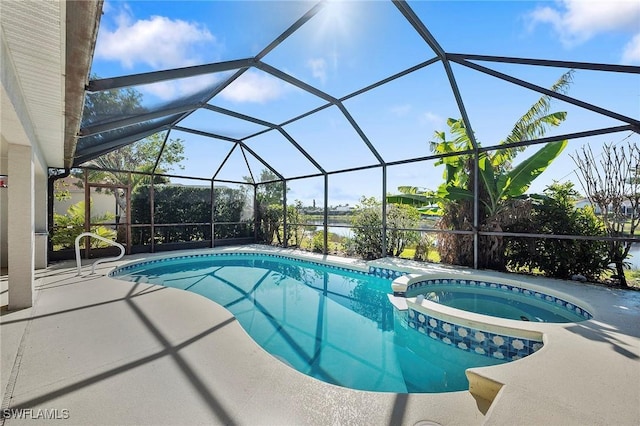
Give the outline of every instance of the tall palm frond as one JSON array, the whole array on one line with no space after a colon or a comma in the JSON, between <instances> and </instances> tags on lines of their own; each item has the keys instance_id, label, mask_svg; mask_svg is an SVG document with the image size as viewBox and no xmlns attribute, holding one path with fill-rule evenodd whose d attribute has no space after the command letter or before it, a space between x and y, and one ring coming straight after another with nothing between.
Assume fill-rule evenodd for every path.
<instances>
[{"instance_id":1,"label":"tall palm frond","mask_svg":"<svg viewBox=\"0 0 640 426\"><path fill-rule=\"evenodd\" d=\"M543 137L549 128L558 126L566 119L567 113L562 111L550 113L552 97L548 95L543 95L537 102L533 104L525 114L515 123L513 128L509 135L499 144L507 144L536 139ZM525 150L526 146L521 147L509 148L496 153L492 162L494 167L502 164L507 169L511 167L511 163L517 154ZM572 69L565 73L551 86L550 90L556 93L566 94L573 79L574 70Z\"/></svg>"}]
</instances>

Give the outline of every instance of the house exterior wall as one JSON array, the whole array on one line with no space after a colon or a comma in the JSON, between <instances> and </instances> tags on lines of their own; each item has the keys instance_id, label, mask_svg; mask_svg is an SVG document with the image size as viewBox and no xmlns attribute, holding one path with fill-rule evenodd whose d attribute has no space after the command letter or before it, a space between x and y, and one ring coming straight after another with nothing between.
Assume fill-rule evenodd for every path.
<instances>
[{"instance_id":1,"label":"house exterior wall","mask_svg":"<svg viewBox=\"0 0 640 426\"><path fill-rule=\"evenodd\" d=\"M31 146L13 144L9 144L8 175L13 178L13 182L9 181L8 194L9 201L12 207L8 220L8 244L9 284L8 295L9 309L18 309L32 306L33 302L34 258L35 223L34 218L34 200L35 199L33 157Z\"/></svg>"},{"instance_id":2,"label":"house exterior wall","mask_svg":"<svg viewBox=\"0 0 640 426\"><path fill-rule=\"evenodd\" d=\"M4 269L8 267L8 240L7 236L8 228L8 188L0 188L0 268ZM3 138L0 141L0 175L8 175L8 160L7 156L8 144Z\"/></svg>"},{"instance_id":3,"label":"house exterior wall","mask_svg":"<svg viewBox=\"0 0 640 426\"><path fill-rule=\"evenodd\" d=\"M104 215L108 213L115 214L115 199L113 195L109 194L93 192L91 195L91 213L92 217ZM70 197L68 200L54 201L54 213L65 215L69 207L79 202L84 201L84 189L70 190Z\"/></svg>"}]
</instances>

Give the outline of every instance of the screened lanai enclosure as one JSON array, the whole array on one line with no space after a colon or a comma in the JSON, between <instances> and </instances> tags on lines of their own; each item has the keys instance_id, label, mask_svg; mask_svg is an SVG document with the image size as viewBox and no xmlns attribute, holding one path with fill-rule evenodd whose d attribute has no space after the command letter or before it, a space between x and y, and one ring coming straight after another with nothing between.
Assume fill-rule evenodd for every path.
<instances>
[{"instance_id":1,"label":"screened lanai enclosure","mask_svg":"<svg viewBox=\"0 0 640 426\"><path fill-rule=\"evenodd\" d=\"M611 252L629 247L624 260L635 250L639 192L640 67L622 63L612 52L587 47L570 49L550 24L515 12L515 2L368 1L281 2L105 2L78 138L67 159L68 169L50 170L51 259L68 257L74 236L88 230L123 243L131 253L252 243L261 243L369 258L398 256L483 268L528 268L535 253L559 257L593 257L611 265ZM111 250L97 245L85 248L86 256L98 256ZM613 185L620 190L605 201L597 195ZM165 23L167 33L152 33L151 27ZM616 234L607 223L622 225ZM590 274L576 267L567 273Z\"/></svg>"}]
</instances>

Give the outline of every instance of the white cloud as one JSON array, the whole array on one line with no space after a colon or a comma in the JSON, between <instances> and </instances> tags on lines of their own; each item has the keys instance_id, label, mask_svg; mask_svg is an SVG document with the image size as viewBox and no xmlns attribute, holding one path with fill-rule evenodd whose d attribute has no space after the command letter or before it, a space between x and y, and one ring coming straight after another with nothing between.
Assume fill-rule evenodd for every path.
<instances>
[{"instance_id":1,"label":"white cloud","mask_svg":"<svg viewBox=\"0 0 640 426\"><path fill-rule=\"evenodd\" d=\"M101 26L95 54L97 58L118 61L126 68L130 69L139 64L144 64L154 69L163 69L189 66L201 62L200 52L203 45L214 45L216 41L215 37L202 25L181 20L174 20L161 16L153 16L148 19L133 20L132 13L125 3L119 10L119 14L115 19L115 28L111 29L105 25Z\"/></svg>"},{"instance_id":2,"label":"white cloud","mask_svg":"<svg viewBox=\"0 0 640 426\"><path fill-rule=\"evenodd\" d=\"M612 32L623 32L632 34L636 36L640 33L640 1L631 0L596 1L588 0L560 0L553 6L546 6L535 9L529 16L532 26L542 23L551 25L560 38L561 42L568 48L584 42L601 33Z\"/></svg>"},{"instance_id":3,"label":"white cloud","mask_svg":"<svg viewBox=\"0 0 640 426\"><path fill-rule=\"evenodd\" d=\"M323 83L325 83L327 78L327 64L324 58L317 58L313 59L309 59L307 62L307 67L311 69L313 77L319 79Z\"/></svg>"},{"instance_id":4,"label":"white cloud","mask_svg":"<svg viewBox=\"0 0 640 426\"><path fill-rule=\"evenodd\" d=\"M228 100L239 103L246 102L263 103L280 98L287 89L286 83L268 75L251 70L246 72L239 78L221 92L220 96Z\"/></svg>"},{"instance_id":5,"label":"white cloud","mask_svg":"<svg viewBox=\"0 0 640 426\"><path fill-rule=\"evenodd\" d=\"M401 105L395 105L390 108L390 111L395 115L399 117L403 117L408 115L412 108L413 107L409 104L405 104Z\"/></svg>"},{"instance_id":6,"label":"white cloud","mask_svg":"<svg viewBox=\"0 0 640 426\"><path fill-rule=\"evenodd\" d=\"M177 91L177 86L174 82L165 81L144 86L142 89L143 92L151 94L163 100L175 99Z\"/></svg>"},{"instance_id":7,"label":"white cloud","mask_svg":"<svg viewBox=\"0 0 640 426\"><path fill-rule=\"evenodd\" d=\"M640 64L640 34L636 34L630 42L626 45L623 53L622 62L626 64Z\"/></svg>"},{"instance_id":8,"label":"white cloud","mask_svg":"<svg viewBox=\"0 0 640 426\"><path fill-rule=\"evenodd\" d=\"M183 98L203 90L207 87L211 87L212 88L219 79L211 75L204 75L201 76L172 81L165 81L147 85L140 88L141 92L151 94L162 100L174 100L178 98Z\"/></svg>"},{"instance_id":9,"label":"white cloud","mask_svg":"<svg viewBox=\"0 0 640 426\"><path fill-rule=\"evenodd\" d=\"M444 118L432 112L428 111L424 113L423 113L421 117L424 121L435 126L436 127L444 127L445 122Z\"/></svg>"}]
</instances>

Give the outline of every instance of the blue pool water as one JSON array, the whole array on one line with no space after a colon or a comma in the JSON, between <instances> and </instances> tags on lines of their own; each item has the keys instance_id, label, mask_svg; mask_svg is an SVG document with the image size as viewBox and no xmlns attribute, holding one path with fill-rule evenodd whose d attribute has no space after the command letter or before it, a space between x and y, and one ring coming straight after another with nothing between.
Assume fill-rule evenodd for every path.
<instances>
[{"instance_id":1,"label":"blue pool water","mask_svg":"<svg viewBox=\"0 0 640 426\"><path fill-rule=\"evenodd\" d=\"M469 389L464 370L471 367L500 364L504 361L461 350L432 339L417 339L416 331L407 327L388 300L391 281L363 273L284 258L275 258L264 255L240 255L234 254L175 259L129 266L115 271L112 276L124 280L155 283L198 293L220 304L229 310L253 339L272 355L301 372L326 382L355 389L386 392L417 393L456 391Z\"/></svg>"},{"instance_id":2,"label":"blue pool water","mask_svg":"<svg viewBox=\"0 0 640 426\"><path fill-rule=\"evenodd\" d=\"M585 317L567 309L554 302L549 302L544 297L539 298L492 288L472 288L467 285L455 284L452 279L450 284L442 285L430 285L428 291L424 292L426 300L430 300L440 304L476 313L510 319L525 321L562 323L584 321Z\"/></svg>"}]
</instances>

